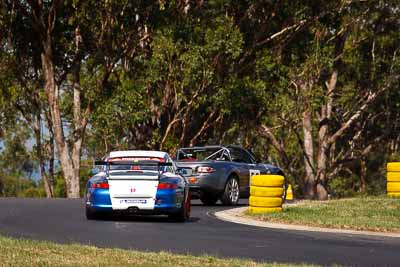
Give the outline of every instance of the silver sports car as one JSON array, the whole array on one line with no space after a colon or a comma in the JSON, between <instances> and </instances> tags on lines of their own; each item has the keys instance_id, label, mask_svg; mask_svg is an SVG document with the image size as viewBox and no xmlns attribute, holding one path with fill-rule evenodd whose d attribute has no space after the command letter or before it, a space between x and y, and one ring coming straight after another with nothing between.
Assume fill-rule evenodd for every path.
<instances>
[{"instance_id":1,"label":"silver sports car","mask_svg":"<svg viewBox=\"0 0 400 267\"><path fill-rule=\"evenodd\" d=\"M199 147L181 148L177 151L176 158L176 162L177 166L192 169L186 173L192 197L199 197L203 204L208 205L214 205L219 198L224 205L236 205L241 197L249 197L251 175L260 174L276 174L283 175L282 170L275 166L259 162L252 153L242 147L230 145L231 146L209 146Z\"/></svg>"}]
</instances>

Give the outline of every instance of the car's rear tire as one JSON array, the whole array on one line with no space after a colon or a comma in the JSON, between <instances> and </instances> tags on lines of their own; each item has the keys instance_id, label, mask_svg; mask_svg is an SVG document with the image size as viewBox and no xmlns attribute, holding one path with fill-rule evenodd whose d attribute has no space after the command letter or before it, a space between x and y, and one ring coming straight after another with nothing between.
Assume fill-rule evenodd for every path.
<instances>
[{"instance_id":1,"label":"car's rear tire","mask_svg":"<svg viewBox=\"0 0 400 267\"><path fill-rule=\"evenodd\" d=\"M206 192L201 192L200 195L200 199L203 204L208 206L215 205L218 200L218 196L214 194Z\"/></svg>"},{"instance_id":2,"label":"car's rear tire","mask_svg":"<svg viewBox=\"0 0 400 267\"><path fill-rule=\"evenodd\" d=\"M86 208L85 212L86 214L86 218L89 220L96 220L100 218L99 213L94 211L87 207Z\"/></svg>"},{"instance_id":3,"label":"car's rear tire","mask_svg":"<svg viewBox=\"0 0 400 267\"><path fill-rule=\"evenodd\" d=\"M235 177L233 176L229 178L225 186L225 188L223 194L221 198L222 203L225 205L231 206L236 205L238 204L240 193L240 189L238 179Z\"/></svg>"},{"instance_id":4,"label":"car's rear tire","mask_svg":"<svg viewBox=\"0 0 400 267\"><path fill-rule=\"evenodd\" d=\"M170 214L169 217L172 220L176 222L184 222L188 220L189 220L191 211L191 199L189 195L187 195L186 200L184 200L181 207L177 213Z\"/></svg>"}]
</instances>

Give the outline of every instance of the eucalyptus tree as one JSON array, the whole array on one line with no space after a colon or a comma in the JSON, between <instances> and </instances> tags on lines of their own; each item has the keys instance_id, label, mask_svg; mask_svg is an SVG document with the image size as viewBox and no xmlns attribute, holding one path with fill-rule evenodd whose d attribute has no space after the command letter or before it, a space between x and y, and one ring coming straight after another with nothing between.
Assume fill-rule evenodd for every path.
<instances>
[{"instance_id":1,"label":"eucalyptus tree","mask_svg":"<svg viewBox=\"0 0 400 267\"><path fill-rule=\"evenodd\" d=\"M2 82L0 86L0 91L5 100L2 106L3 112L14 113L14 121L11 125L16 126L15 122L21 119L25 126L32 130L35 143L33 147L36 159L39 163L42 180L47 197L53 197L53 191L54 147L51 131L48 140L44 135L42 130L45 123L42 117L48 118L48 110L44 106L43 95L40 91L42 81L41 74L37 65L27 57L20 57L20 53L4 53L4 50L0 59L0 63L3 67L0 75ZM32 52L32 47L25 45L26 52ZM5 40L3 43L6 48L11 46ZM47 120L47 125L51 125L49 120ZM19 38L21 39L26 35L23 35ZM15 132L18 129L14 128ZM47 164L50 167L46 168Z\"/></svg>"},{"instance_id":2,"label":"eucalyptus tree","mask_svg":"<svg viewBox=\"0 0 400 267\"><path fill-rule=\"evenodd\" d=\"M389 2L372 1L368 2L346 2L329 3L313 18L311 23L284 48L279 56L286 69L285 79L288 86L280 96L281 101L275 114L277 121L266 121L260 128L260 133L264 135L271 141L288 170L297 171L291 165L286 149L279 140L287 137L278 137L272 128L280 124L290 128L299 145L299 150L303 158L304 174L297 174L304 178L298 180L305 196L309 198L326 199L328 195L328 184L343 168L343 164L348 158L358 159L371 151L372 146L379 142L380 138L373 139L366 143L357 157L354 157L354 150L346 144L355 142L368 131L374 130L366 128L364 122L374 117L380 111L371 109L379 107L376 103L386 95L398 89L399 80L398 57L399 44L395 41L398 37L397 29L399 25L398 14L399 10L397 1Z\"/></svg>"},{"instance_id":3,"label":"eucalyptus tree","mask_svg":"<svg viewBox=\"0 0 400 267\"><path fill-rule=\"evenodd\" d=\"M220 141L214 137L216 130L223 122L229 116L226 103L234 83L234 62L242 51L242 37L232 18L221 9L215 9L212 3L199 6L191 6L189 14L178 8L162 11L162 17L158 18L157 28L153 31L148 51L137 57L132 63L138 67L131 69L124 69L122 65L116 72L120 74L119 85L110 99L102 104L98 111L94 113L93 126L90 132L106 152L110 147L117 148L138 148L168 150L173 153L178 146L194 145L212 140Z\"/></svg>"},{"instance_id":4,"label":"eucalyptus tree","mask_svg":"<svg viewBox=\"0 0 400 267\"><path fill-rule=\"evenodd\" d=\"M90 115L97 107L97 103L106 96L113 88L113 70L125 60L134 57L148 37L147 19L153 14L152 9L159 10L158 3L151 3L124 1L38 1L28 1L9 0L6 4L11 23L10 43L15 44L12 48L15 53L24 52L22 47L27 44L34 44L36 48L34 55L23 54L27 57L33 57L40 65L43 81L43 90L50 113L50 120L58 155L65 179L68 197L79 197L79 175L82 144ZM23 43L17 43L21 32L27 33L30 38Z\"/></svg>"}]
</instances>

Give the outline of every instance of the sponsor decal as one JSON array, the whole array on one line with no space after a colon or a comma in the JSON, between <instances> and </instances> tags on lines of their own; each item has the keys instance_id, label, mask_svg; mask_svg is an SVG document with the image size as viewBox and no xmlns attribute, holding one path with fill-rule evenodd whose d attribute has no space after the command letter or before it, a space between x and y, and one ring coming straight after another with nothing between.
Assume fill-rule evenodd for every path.
<instances>
[{"instance_id":1,"label":"sponsor decal","mask_svg":"<svg viewBox=\"0 0 400 267\"><path fill-rule=\"evenodd\" d=\"M249 185L251 185L251 179L253 175L258 175L260 174L260 170L258 170L250 169L249 172L250 179L249 180Z\"/></svg>"},{"instance_id":2,"label":"sponsor decal","mask_svg":"<svg viewBox=\"0 0 400 267\"><path fill-rule=\"evenodd\" d=\"M120 204L146 204L147 202L147 200L143 199L127 199L125 200L120 200Z\"/></svg>"}]
</instances>

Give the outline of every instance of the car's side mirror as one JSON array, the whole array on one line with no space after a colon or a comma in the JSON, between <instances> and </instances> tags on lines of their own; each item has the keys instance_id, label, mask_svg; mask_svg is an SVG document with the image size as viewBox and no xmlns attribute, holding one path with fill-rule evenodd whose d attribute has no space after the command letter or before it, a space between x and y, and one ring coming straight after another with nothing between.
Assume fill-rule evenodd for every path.
<instances>
[{"instance_id":1,"label":"car's side mirror","mask_svg":"<svg viewBox=\"0 0 400 267\"><path fill-rule=\"evenodd\" d=\"M193 172L192 168L188 167L178 167L177 171L180 175L186 177L186 176L190 176L194 173Z\"/></svg>"}]
</instances>

